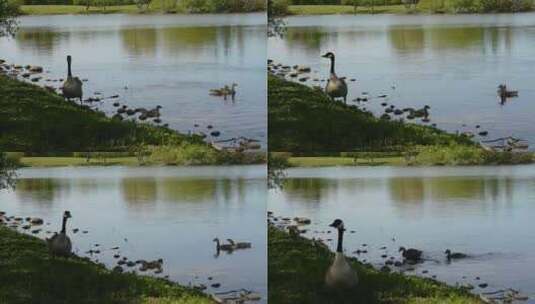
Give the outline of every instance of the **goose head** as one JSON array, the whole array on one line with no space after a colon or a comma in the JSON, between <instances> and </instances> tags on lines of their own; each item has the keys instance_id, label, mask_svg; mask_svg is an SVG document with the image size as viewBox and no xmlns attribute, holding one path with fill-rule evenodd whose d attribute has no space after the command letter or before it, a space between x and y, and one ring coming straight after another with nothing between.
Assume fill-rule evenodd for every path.
<instances>
[{"instance_id":1,"label":"goose head","mask_svg":"<svg viewBox=\"0 0 535 304\"><path fill-rule=\"evenodd\" d=\"M72 218L72 216L70 212L71 211L65 211L63 217L63 218L68 219L68 218Z\"/></svg>"},{"instance_id":2,"label":"goose head","mask_svg":"<svg viewBox=\"0 0 535 304\"><path fill-rule=\"evenodd\" d=\"M446 251L444 252L446 255L450 255L451 254L451 250L450 249L446 249L448 250L444 250Z\"/></svg>"},{"instance_id":3,"label":"goose head","mask_svg":"<svg viewBox=\"0 0 535 304\"><path fill-rule=\"evenodd\" d=\"M334 53L330 52L328 52L321 56L321 57L325 58L334 59L335 56Z\"/></svg>"},{"instance_id":4,"label":"goose head","mask_svg":"<svg viewBox=\"0 0 535 304\"><path fill-rule=\"evenodd\" d=\"M400 247L398 251L403 253L404 252L406 251L406 248L404 247Z\"/></svg>"},{"instance_id":5,"label":"goose head","mask_svg":"<svg viewBox=\"0 0 535 304\"><path fill-rule=\"evenodd\" d=\"M328 226L338 229L340 231L345 231L344 224L342 220L340 219L336 219Z\"/></svg>"}]
</instances>

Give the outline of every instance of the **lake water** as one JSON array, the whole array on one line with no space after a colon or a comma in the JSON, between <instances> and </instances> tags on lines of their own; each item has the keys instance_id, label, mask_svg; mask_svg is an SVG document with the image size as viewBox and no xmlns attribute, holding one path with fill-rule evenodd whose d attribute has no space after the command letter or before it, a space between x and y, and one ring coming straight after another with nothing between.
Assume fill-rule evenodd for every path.
<instances>
[{"instance_id":1,"label":"lake water","mask_svg":"<svg viewBox=\"0 0 535 304\"><path fill-rule=\"evenodd\" d=\"M288 31L284 38L270 38L268 42L268 57L278 62L291 65L298 64L310 66L315 72L306 84L324 86L326 82L314 82L313 78L328 78L329 60L319 57L329 50L336 54L336 70L338 75L357 79L356 83L348 81L349 90L348 99L353 100L366 91L371 97L388 94L387 102L401 108L431 106L430 119L440 128L454 132L485 130L489 132L487 139L513 135L535 144L535 126L531 121L531 115L535 110L535 87L532 80L532 68L535 64L535 13L520 14L478 15L427 15L401 16L392 15L356 16L348 15L287 17ZM501 83L506 83L510 89L519 90L519 97L510 99L505 105L500 105L497 95L497 86ZM382 99L374 98L362 106L379 115L383 114ZM481 125L480 130L475 129L475 125Z\"/></svg>"},{"instance_id":2,"label":"lake water","mask_svg":"<svg viewBox=\"0 0 535 304\"><path fill-rule=\"evenodd\" d=\"M276 216L291 217L299 216L311 218L312 223L304 235L309 238L334 239L326 243L335 250L336 233L328 226L336 217L343 220L348 231L355 229L355 233L346 233L344 243L346 253L381 267L385 260L380 256L385 253L400 259L397 249L401 246L423 249L426 261L406 273L429 277L435 275L438 280L453 284L471 284L475 286L474 292L487 292L507 288L515 288L535 300L535 273L531 267L535 262L535 246L533 213L535 215L535 166L528 166L403 168L399 167L319 168L288 169L288 178L283 190L271 190L268 200L268 210L273 211ZM448 264L443 253L448 248L455 252L461 252L470 255L467 259L455 260ZM352 252L362 248L363 243L368 244L368 253L359 255ZM489 283L488 287L484 289L477 287L482 283Z\"/></svg>"},{"instance_id":3,"label":"lake water","mask_svg":"<svg viewBox=\"0 0 535 304\"><path fill-rule=\"evenodd\" d=\"M20 170L16 191L0 190L0 209L9 215L39 217L50 223L37 236L44 238L47 230L60 231L63 210L70 210L73 217L68 224L69 233L73 243L73 249L79 256L87 256L104 263L110 268L115 267L117 260L112 257L117 253L134 261L140 259L151 260L162 258L164 262L161 277L168 275L170 279L185 285L206 284L209 292L219 292L244 288L259 293L264 297L261 303L266 303L267 286L265 206L266 196L265 166L235 166L231 167L192 167L188 168L156 167L141 168L115 167L62 168L44 169L30 168ZM252 249L235 251L231 254L222 253L216 258L215 244L211 241L215 238L252 242ZM100 249L102 253L91 255L86 253L91 249ZM220 288L210 288L212 283L222 283ZM71 233L74 228L81 229L77 234ZM118 251L110 249L117 246L121 247ZM151 270L144 274L155 275ZM81 232L87 230L87 235Z\"/></svg>"},{"instance_id":4,"label":"lake water","mask_svg":"<svg viewBox=\"0 0 535 304\"><path fill-rule=\"evenodd\" d=\"M163 106L161 121L182 132L200 132L209 133L208 124L221 132L221 136L210 140L225 139L242 136L260 140L264 147L266 142L266 80L265 69L266 47L266 18L264 13L248 14L206 15L90 15L25 16L20 18L20 28L15 39L0 38L0 58L16 64L40 65L50 72L43 77L42 85L60 86L62 82L45 82L46 78L57 79L66 77L66 54L73 55L73 73L82 79L89 79L84 85L84 98L92 97L95 92L101 92L103 96L120 95L120 100L106 100L99 108L111 115L116 113L112 103L116 101L134 108ZM209 90L234 83L238 83L237 94L234 102L219 97L209 96Z\"/></svg>"}]
</instances>

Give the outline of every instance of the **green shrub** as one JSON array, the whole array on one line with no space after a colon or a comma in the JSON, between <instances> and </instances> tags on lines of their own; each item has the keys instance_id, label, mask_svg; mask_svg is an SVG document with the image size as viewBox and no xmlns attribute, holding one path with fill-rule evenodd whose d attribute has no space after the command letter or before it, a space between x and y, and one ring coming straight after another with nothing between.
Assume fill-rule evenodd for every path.
<instances>
[{"instance_id":1,"label":"green shrub","mask_svg":"<svg viewBox=\"0 0 535 304\"><path fill-rule=\"evenodd\" d=\"M454 8L456 12L463 13L469 13L477 11L477 6L475 1L473 0L455 0L454 3ZM485 1L487 0L482 0ZM493 1L495 0L490 0Z\"/></svg>"},{"instance_id":2,"label":"green shrub","mask_svg":"<svg viewBox=\"0 0 535 304\"><path fill-rule=\"evenodd\" d=\"M273 0L269 2L270 8L270 13L274 16L283 16L288 14L288 9L289 5L288 0Z\"/></svg>"},{"instance_id":3,"label":"green shrub","mask_svg":"<svg viewBox=\"0 0 535 304\"><path fill-rule=\"evenodd\" d=\"M420 147L415 159L410 162L411 164L422 165L450 165L454 166L459 165L503 165L526 164L533 162L533 152L513 152L491 151L485 150L480 147L474 146L465 146L454 144L446 146L436 145L432 146Z\"/></svg>"},{"instance_id":4,"label":"green shrub","mask_svg":"<svg viewBox=\"0 0 535 304\"><path fill-rule=\"evenodd\" d=\"M487 12L485 13L496 12L514 12L529 11L533 9L533 0L480 0L479 4L479 8L481 12Z\"/></svg>"},{"instance_id":5,"label":"green shrub","mask_svg":"<svg viewBox=\"0 0 535 304\"><path fill-rule=\"evenodd\" d=\"M414 164L421 165L450 165L454 166L459 165L480 165L485 163L485 159L484 150L475 146L467 146L454 144L448 145L450 146L436 145L422 147L414 160Z\"/></svg>"},{"instance_id":6,"label":"green shrub","mask_svg":"<svg viewBox=\"0 0 535 304\"><path fill-rule=\"evenodd\" d=\"M13 154L9 155L3 152L0 152L0 190L2 189L14 187L16 182L16 170L20 165L18 156Z\"/></svg>"},{"instance_id":7,"label":"green shrub","mask_svg":"<svg viewBox=\"0 0 535 304\"><path fill-rule=\"evenodd\" d=\"M183 144L178 146L172 145L168 145L153 147L149 159L153 163L169 165L212 165L217 164L218 159L216 150L208 146L199 144Z\"/></svg>"},{"instance_id":8,"label":"green shrub","mask_svg":"<svg viewBox=\"0 0 535 304\"><path fill-rule=\"evenodd\" d=\"M484 160L485 164L494 165L505 165L524 164L528 164L533 162L533 152L501 152L485 151L484 156Z\"/></svg>"},{"instance_id":9,"label":"green shrub","mask_svg":"<svg viewBox=\"0 0 535 304\"><path fill-rule=\"evenodd\" d=\"M289 161L289 153L282 153L278 152L276 153L268 153L268 188L282 188L284 180L286 176L286 169L290 166Z\"/></svg>"}]
</instances>

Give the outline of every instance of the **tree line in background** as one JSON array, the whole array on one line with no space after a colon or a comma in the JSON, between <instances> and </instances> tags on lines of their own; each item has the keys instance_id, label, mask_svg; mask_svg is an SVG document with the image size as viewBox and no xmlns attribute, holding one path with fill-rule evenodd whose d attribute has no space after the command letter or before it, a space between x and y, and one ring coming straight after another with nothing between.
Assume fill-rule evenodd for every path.
<instances>
[{"instance_id":1,"label":"tree line in background","mask_svg":"<svg viewBox=\"0 0 535 304\"><path fill-rule=\"evenodd\" d=\"M534 8L534 0L428 0L426 9L436 13L496 13L532 11ZM353 6L355 14L359 7L366 8L373 13L375 7L390 5L404 5L408 12L415 11L420 3L420 0L272 0L272 10L279 15L284 15L289 14L289 5L346 5Z\"/></svg>"},{"instance_id":2,"label":"tree line in background","mask_svg":"<svg viewBox=\"0 0 535 304\"><path fill-rule=\"evenodd\" d=\"M202 13L225 13L262 11L266 9L266 5L265 0L157 0L159 8L167 12L179 12ZM104 7L118 5L137 5L140 10L144 10L150 7L156 1L150 0L17 0L26 5L79 5L84 6L88 9L91 7ZM8 1L6 0L0 0L1 1Z\"/></svg>"}]
</instances>

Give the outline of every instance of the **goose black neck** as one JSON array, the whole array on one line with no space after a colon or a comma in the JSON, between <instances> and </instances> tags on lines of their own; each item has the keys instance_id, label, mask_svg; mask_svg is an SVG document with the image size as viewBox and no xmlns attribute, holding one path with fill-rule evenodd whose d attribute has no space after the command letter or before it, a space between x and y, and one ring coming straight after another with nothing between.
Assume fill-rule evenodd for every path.
<instances>
[{"instance_id":1,"label":"goose black neck","mask_svg":"<svg viewBox=\"0 0 535 304\"><path fill-rule=\"evenodd\" d=\"M333 74L335 73L335 58L334 56L330 58L331 60L331 62L330 73Z\"/></svg>"},{"instance_id":2,"label":"goose black neck","mask_svg":"<svg viewBox=\"0 0 535 304\"><path fill-rule=\"evenodd\" d=\"M62 229L61 232L64 233L66 232L66 229L67 217L63 217L62 225Z\"/></svg>"},{"instance_id":3,"label":"goose black neck","mask_svg":"<svg viewBox=\"0 0 535 304\"><path fill-rule=\"evenodd\" d=\"M71 62L72 61L68 60L68 76L71 77L72 77L71 66Z\"/></svg>"},{"instance_id":4,"label":"goose black neck","mask_svg":"<svg viewBox=\"0 0 535 304\"><path fill-rule=\"evenodd\" d=\"M343 253L343 239L344 229L338 229L338 235L337 252Z\"/></svg>"}]
</instances>

